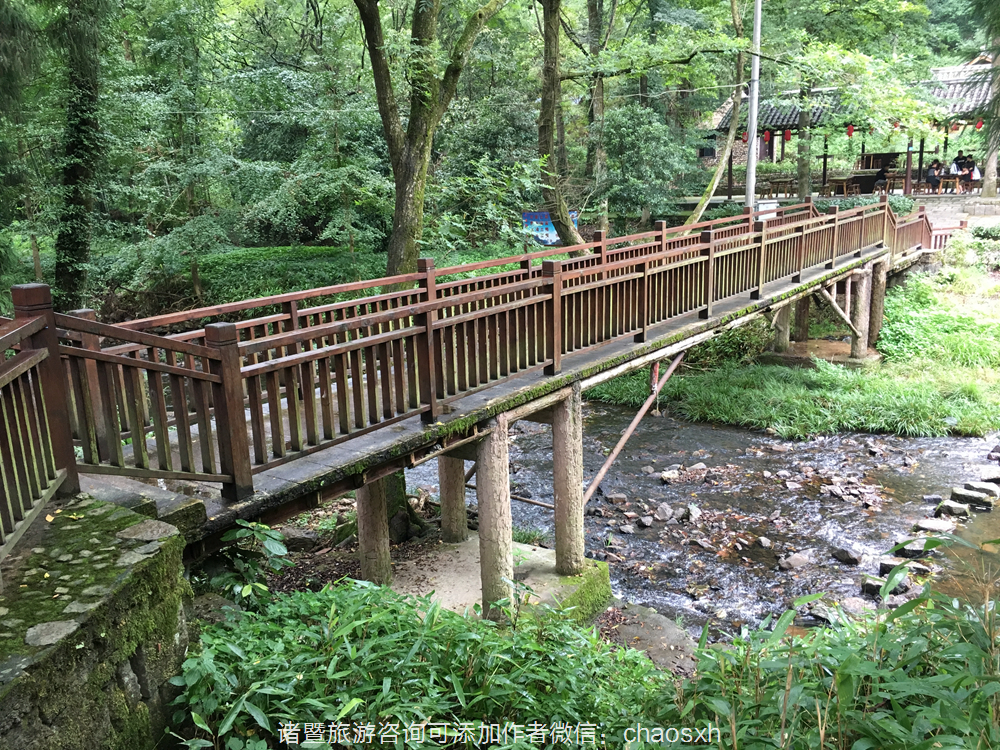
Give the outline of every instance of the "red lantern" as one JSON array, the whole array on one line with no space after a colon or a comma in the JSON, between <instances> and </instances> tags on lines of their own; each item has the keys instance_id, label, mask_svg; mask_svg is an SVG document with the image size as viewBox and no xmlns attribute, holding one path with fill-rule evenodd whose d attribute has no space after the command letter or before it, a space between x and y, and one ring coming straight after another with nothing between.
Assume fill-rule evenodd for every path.
<instances>
[{"instance_id":1,"label":"red lantern","mask_svg":"<svg viewBox=\"0 0 1000 750\"><path fill-rule=\"evenodd\" d=\"M979 119L976 124L975 127L977 131L981 130L984 124L982 119Z\"/></svg>"},{"instance_id":2,"label":"red lantern","mask_svg":"<svg viewBox=\"0 0 1000 750\"><path fill-rule=\"evenodd\" d=\"M957 132L960 128L959 124L955 123L951 125L951 131L953 132Z\"/></svg>"},{"instance_id":3,"label":"red lantern","mask_svg":"<svg viewBox=\"0 0 1000 750\"><path fill-rule=\"evenodd\" d=\"M742 140L743 144L748 142L748 134L747 132L743 132L742 136Z\"/></svg>"},{"instance_id":4,"label":"red lantern","mask_svg":"<svg viewBox=\"0 0 1000 750\"><path fill-rule=\"evenodd\" d=\"M763 133L763 139L765 143L769 142L771 138L771 131L768 130Z\"/></svg>"},{"instance_id":5,"label":"red lantern","mask_svg":"<svg viewBox=\"0 0 1000 750\"><path fill-rule=\"evenodd\" d=\"M848 138L852 138L854 133L854 128L853 124L849 124L847 127L847 134Z\"/></svg>"},{"instance_id":6,"label":"red lantern","mask_svg":"<svg viewBox=\"0 0 1000 750\"><path fill-rule=\"evenodd\" d=\"M792 136L792 134L790 129L786 129L784 132L784 140L786 141L790 141Z\"/></svg>"},{"instance_id":7,"label":"red lantern","mask_svg":"<svg viewBox=\"0 0 1000 750\"><path fill-rule=\"evenodd\" d=\"M894 128L898 130L900 128L900 124L901 123L897 122L894 124Z\"/></svg>"}]
</instances>

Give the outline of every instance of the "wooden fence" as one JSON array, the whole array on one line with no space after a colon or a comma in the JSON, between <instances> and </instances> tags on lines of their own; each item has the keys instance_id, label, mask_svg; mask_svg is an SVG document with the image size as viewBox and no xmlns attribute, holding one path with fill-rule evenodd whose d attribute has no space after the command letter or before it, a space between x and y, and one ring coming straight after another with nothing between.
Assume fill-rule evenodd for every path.
<instances>
[{"instance_id":1,"label":"wooden fence","mask_svg":"<svg viewBox=\"0 0 1000 750\"><path fill-rule=\"evenodd\" d=\"M715 302L739 295L761 298L767 284L798 281L806 268L831 268L884 242L897 257L932 243L932 229L922 211L897 220L885 202L820 215L811 202L671 229L659 222L653 231L611 239L598 232L592 242L437 270L432 260L421 259L416 273L292 293L110 325L98 323L92 310L51 316L58 333L67 418L59 422L71 431L79 472L222 483L224 497L233 501L254 491L252 475L418 415L426 421L436 421L447 403L512 377L543 369L549 374L559 373L563 357L627 336L644 342L651 327L687 313L711 317Z\"/></svg>"},{"instance_id":2,"label":"wooden fence","mask_svg":"<svg viewBox=\"0 0 1000 750\"><path fill-rule=\"evenodd\" d=\"M75 492L79 490L71 439L63 421L66 399L64 378L61 371L49 288L43 285L25 285L12 290L16 318L0 320L0 491L0 559L4 558L27 528L57 491Z\"/></svg>"}]
</instances>

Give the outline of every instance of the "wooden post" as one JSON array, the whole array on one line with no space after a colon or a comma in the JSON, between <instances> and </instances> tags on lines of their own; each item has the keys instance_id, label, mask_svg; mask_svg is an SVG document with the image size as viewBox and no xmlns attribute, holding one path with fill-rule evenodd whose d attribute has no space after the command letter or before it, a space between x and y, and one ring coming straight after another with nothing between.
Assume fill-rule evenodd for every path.
<instances>
[{"instance_id":1,"label":"wooden post","mask_svg":"<svg viewBox=\"0 0 1000 750\"><path fill-rule=\"evenodd\" d=\"M801 226L795 229L796 241L796 272L792 277L792 283L800 283L804 263L805 241L805 226Z\"/></svg>"},{"instance_id":2,"label":"wooden post","mask_svg":"<svg viewBox=\"0 0 1000 750\"><path fill-rule=\"evenodd\" d=\"M552 296L546 308L546 327L545 356L549 362L544 369L544 373L549 376L557 374L561 371L562 341L562 298L561 261L543 261L542 270L542 276L547 280L542 292Z\"/></svg>"},{"instance_id":3,"label":"wooden post","mask_svg":"<svg viewBox=\"0 0 1000 750\"><path fill-rule=\"evenodd\" d=\"M97 362L91 359L84 359L79 363L86 371L87 384L92 411L98 450L98 456L105 460L110 459L106 421L103 417L105 413L99 386ZM97 335L88 333L81 333L81 340L82 348L92 351L100 351L99 339ZM88 309L74 310L67 314L89 321L97 322L96 310Z\"/></svg>"},{"instance_id":4,"label":"wooden post","mask_svg":"<svg viewBox=\"0 0 1000 750\"><path fill-rule=\"evenodd\" d=\"M882 232L883 244L891 248L893 247L893 243L890 243L887 236L889 223L889 214L888 195L886 194L881 195L879 200L882 213L883 227Z\"/></svg>"},{"instance_id":5,"label":"wooden post","mask_svg":"<svg viewBox=\"0 0 1000 750\"><path fill-rule=\"evenodd\" d=\"M580 382L573 384L572 395L552 407L553 427L553 463L556 553L556 572L560 575L577 575L583 571L585 555L583 484L583 451L582 402Z\"/></svg>"},{"instance_id":6,"label":"wooden post","mask_svg":"<svg viewBox=\"0 0 1000 750\"><path fill-rule=\"evenodd\" d=\"M906 163L904 183L904 187L903 191L904 195L912 195L912 182L913 142L911 137L908 141L906 159Z\"/></svg>"},{"instance_id":7,"label":"wooden post","mask_svg":"<svg viewBox=\"0 0 1000 750\"><path fill-rule=\"evenodd\" d=\"M38 317L45 317L46 327L21 343L23 349L48 349L48 356L37 365L45 406L54 461L56 470L65 470L67 476L57 493L61 495L76 494L80 489L71 431L65 372L60 355L50 287L44 284L14 285L11 290L15 319Z\"/></svg>"},{"instance_id":8,"label":"wooden post","mask_svg":"<svg viewBox=\"0 0 1000 750\"><path fill-rule=\"evenodd\" d=\"M238 330L234 323L210 323L205 326L205 345L217 349L219 360L210 360L210 371L222 379L222 383L213 383L216 429L219 446L221 472L232 475L232 482L223 483L222 495L225 500L235 502L254 493L247 428L247 419L244 408ZM295 385L286 384L286 389Z\"/></svg>"},{"instance_id":9,"label":"wooden post","mask_svg":"<svg viewBox=\"0 0 1000 750\"><path fill-rule=\"evenodd\" d=\"M437 459L441 507L441 520L442 540L447 543L456 543L464 541L468 535L467 515L465 499L465 472L463 459L449 456L441 456Z\"/></svg>"},{"instance_id":10,"label":"wooden post","mask_svg":"<svg viewBox=\"0 0 1000 750\"><path fill-rule=\"evenodd\" d=\"M712 313L715 293L715 266L714 255L715 251L713 230L706 230L701 233L701 242L708 246L701 252L707 258L704 275L706 288L705 290L706 306L700 310L699 317L703 319L707 319L711 317Z\"/></svg>"},{"instance_id":11,"label":"wooden post","mask_svg":"<svg viewBox=\"0 0 1000 750\"><path fill-rule=\"evenodd\" d=\"M828 148L828 136L824 136L823 166L822 169L822 182L823 186L826 186L828 181L828 155L829 157Z\"/></svg>"},{"instance_id":12,"label":"wooden post","mask_svg":"<svg viewBox=\"0 0 1000 750\"><path fill-rule=\"evenodd\" d=\"M868 349L871 295L871 285L872 275L871 268L867 268L862 271L856 272L854 276L851 305L852 320L860 335L852 332L851 343L851 359L863 359L867 354Z\"/></svg>"},{"instance_id":13,"label":"wooden post","mask_svg":"<svg viewBox=\"0 0 1000 750\"><path fill-rule=\"evenodd\" d=\"M919 142L919 154L918 158L917 181L923 180L923 168L925 145L925 139L921 138Z\"/></svg>"},{"instance_id":14,"label":"wooden post","mask_svg":"<svg viewBox=\"0 0 1000 750\"><path fill-rule=\"evenodd\" d=\"M804 342L809 340L809 321L811 301L810 296L804 296L797 301L795 312L794 327L791 336L792 341Z\"/></svg>"},{"instance_id":15,"label":"wooden post","mask_svg":"<svg viewBox=\"0 0 1000 750\"><path fill-rule=\"evenodd\" d=\"M634 301L637 319L639 327L633 338L636 343L646 342L649 322L649 262L645 260L638 263L638 271L642 274L639 279L637 297ZM664 221L656 221L656 229L663 238L666 227Z\"/></svg>"},{"instance_id":16,"label":"wooden post","mask_svg":"<svg viewBox=\"0 0 1000 750\"><path fill-rule=\"evenodd\" d=\"M786 304L776 311L774 319L775 323L775 332L773 342L773 350L779 353L787 351L790 346L790 322L791 304Z\"/></svg>"},{"instance_id":17,"label":"wooden post","mask_svg":"<svg viewBox=\"0 0 1000 750\"><path fill-rule=\"evenodd\" d=\"M365 580L381 585L388 585L392 579L387 510L386 488L387 482L376 480L361 487L356 491L357 523L361 569L361 577Z\"/></svg>"},{"instance_id":18,"label":"wooden post","mask_svg":"<svg viewBox=\"0 0 1000 750\"><path fill-rule=\"evenodd\" d=\"M492 619L499 619L501 612L494 604L499 600L513 598L513 592L508 581L513 581L512 523L509 478L508 426L506 414L499 414L488 424L492 429L477 446L477 479L476 483L479 514L479 527L480 569L482 590L483 616Z\"/></svg>"},{"instance_id":19,"label":"wooden post","mask_svg":"<svg viewBox=\"0 0 1000 750\"><path fill-rule=\"evenodd\" d=\"M766 221L757 221L753 223L753 231L760 234L757 269L755 269L756 287L752 290L750 295L751 299L760 299L762 295L762 290L764 283L764 277L766 246Z\"/></svg>"},{"instance_id":20,"label":"wooden post","mask_svg":"<svg viewBox=\"0 0 1000 750\"><path fill-rule=\"evenodd\" d=\"M420 404L429 407L420 415L424 423L434 423L440 414L440 404L437 398L437 372L438 353L435 334L433 326L437 318L437 310L433 309L417 316L416 324L423 330L417 337L417 349L419 365L419 378ZM417 262L418 272L424 276L419 282L419 286L425 293L425 301L429 303L437 302L434 258L419 258Z\"/></svg>"},{"instance_id":21,"label":"wooden post","mask_svg":"<svg viewBox=\"0 0 1000 750\"><path fill-rule=\"evenodd\" d=\"M839 243L840 228L839 221L839 206L830 206L826 212L834 217L832 238L831 243L830 258L824 266L828 269L834 269L835 267Z\"/></svg>"},{"instance_id":22,"label":"wooden post","mask_svg":"<svg viewBox=\"0 0 1000 750\"><path fill-rule=\"evenodd\" d=\"M887 274L890 262L886 259L873 265L870 314L868 332L868 345L874 347L877 343L884 318L884 305L887 281Z\"/></svg>"}]
</instances>

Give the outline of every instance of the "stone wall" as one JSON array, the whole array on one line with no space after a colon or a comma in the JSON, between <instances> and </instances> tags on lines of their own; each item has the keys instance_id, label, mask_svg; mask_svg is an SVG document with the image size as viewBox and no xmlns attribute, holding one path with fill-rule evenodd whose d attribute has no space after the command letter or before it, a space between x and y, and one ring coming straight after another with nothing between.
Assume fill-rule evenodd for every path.
<instances>
[{"instance_id":1,"label":"stone wall","mask_svg":"<svg viewBox=\"0 0 1000 750\"><path fill-rule=\"evenodd\" d=\"M0 595L0 748L18 750L144 750L172 745L162 741L176 689L167 681L179 671L187 649L187 630L182 604L190 589L182 574L183 539L175 527L82 495L52 508L32 526L3 566L4 591Z\"/></svg>"}]
</instances>

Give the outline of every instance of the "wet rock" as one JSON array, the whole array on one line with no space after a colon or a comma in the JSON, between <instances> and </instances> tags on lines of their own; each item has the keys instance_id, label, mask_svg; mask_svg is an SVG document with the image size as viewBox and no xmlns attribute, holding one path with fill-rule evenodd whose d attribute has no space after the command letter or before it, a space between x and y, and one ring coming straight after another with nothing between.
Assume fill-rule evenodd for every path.
<instances>
[{"instance_id":1,"label":"wet rock","mask_svg":"<svg viewBox=\"0 0 1000 750\"><path fill-rule=\"evenodd\" d=\"M761 547L765 549L771 549L773 546L773 542L767 537L762 536L757 538L757 544Z\"/></svg>"},{"instance_id":2,"label":"wet rock","mask_svg":"<svg viewBox=\"0 0 1000 750\"><path fill-rule=\"evenodd\" d=\"M684 471L685 469L683 465L679 463L677 463L666 466L664 470L667 471Z\"/></svg>"},{"instance_id":3,"label":"wet rock","mask_svg":"<svg viewBox=\"0 0 1000 750\"><path fill-rule=\"evenodd\" d=\"M859 597L847 597L839 603L841 608L845 613L856 616L860 616L868 612L874 611L875 607L868 601Z\"/></svg>"},{"instance_id":4,"label":"wet rock","mask_svg":"<svg viewBox=\"0 0 1000 750\"><path fill-rule=\"evenodd\" d=\"M789 452L790 448L789 446L780 444L770 444L766 446L767 450L774 453L784 453Z\"/></svg>"},{"instance_id":5,"label":"wet rock","mask_svg":"<svg viewBox=\"0 0 1000 750\"><path fill-rule=\"evenodd\" d=\"M655 471L654 467L648 465L641 468L641 472L645 474L651 474L655 472Z\"/></svg>"},{"instance_id":6,"label":"wet rock","mask_svg":"<svg viewBox=\"0 0 1000 750\"><path fill-rule=\"evenodd\" d=\"M634 512L629 511L624 513L625 518L631 521L636 519L638 518L638 514Z\"/></svg>"},{"instance_id":7,"label":"wet rock","mask_svg":"<svg viewBox=\"0 0 1000 750\"><path fill-rule=\"evenodd\" d=\"M925 556L930 551L926 545L929 540L921 538L910 541L907 544L896 551L897 555L908 558L920 558ZM906 538L897 541L896 544L902 543Z\"/></svg>"},{"instance_id":8,"label":"wet rock","mask_svg":"<svg viewBox=\"0 0 1000 750\"><path fill-rule=\"evenodd\" d=\"M662 472L660 476L661 481L665 484L669 484L680 476L680 472L675 469L669 469Z\"/></svg>"},{"instance_id":9,"label":"wet rock","mask_svg":"<svg viewBox=\"0 0 1000 750\"><path fill-rule=\"evenodd\" d=\"M702 462L699 462L687 468L688 472L695 471L704 470L708 468L706 464Z\"/></svg>"},{"instance_id":10,"label":"wet rock","mask_svg":"<svg viewBox=\"0 0 1000 750\"><path fill-rule=\"evenodd\" d=\"M717 482L722 481L723 477L721 474L714 472L710 472L705 475L704 482Z\"/></svg>"},{"instance_id":11,"label":"wet rock","mask_svg":"<svg viewBox=\"0 0 1000 750\"><path fill-rule=\"evenodd\" d=\"M810 559L805 555L801 553L794 553L779 561L779 566L784 570L790 570L799 568L810 564Z\"/></svg>"},{"instance_id":12,"label":"wet rock","mask_svg":"<svg viewBox=\"0 0 1000 750\"><path fill-rule=\"evenodd\" d=\"M773 476L772 472L765 470L762 472L762 476L766 479L770 478Z\"/></svg>"},{"instance_id":13,"label":"wet rock","mask_svg":"<svg viewBox=\"0 0 1000 750\"><path fill-rule=\"evenodd\" d=\"M687 508L687 519L692 523L696 523L703 516L703 512L694 504L690 504Z\"/></svg>"},{"instance_id":14,"label":"wet rock","mask_svg":"<svg viewBox=\"0 0 1000 750\"><path fill-rule=\"evenodd\" d=\"M886 583L885 579L872 576L865 576L862 581L861 586L862 593L874 596L880 595L881 588ZM904 576L897 584L895 588L889 593L898 595L904 593L909 590L910 586L908 577Z\"/></svg>"},{"instance_id":15,"label":"wet rock","mask_svg":"<svg viewBox=\"0 0 1000 750\"><path fill-rule=\"evenodd\" d=\"M969 505L957 503L950 500L943 500L936 508L934 514L936 518L945 515L963 518L968 518L971 514Z\"/></svg>"},{"instance_id":16,"label":"wet rock","mask_svg":"<svg viewBox=\"0 0 1000 750\"><path fill-rule=\"evenodd\" d=\"M791 476L791 472L784 470L779 470L776 474L776 476L782 479L789 479Z\"/></svg>"},{"instance_id":17,"label":"wet rock","mask_svg":"<svg viewBox=\"0 0 1000 750\"><path fill-rule=\"evenodd\" d=\"M932 519L922 519L916 522L913 527L915 531L924 531L932 533L949 533L955 530L956 524L949 520L941 518L936 518Z\"/></svg>"},{"instance_id":18,"label":"wet rock","mask_svg":"<svg viewBox=\"0 0 1000 750\"><path fill-rule=\"evenodd\" d=\"M690 544L698 546L707 551L715 551L715 547L706 539L697 539L691 541Z\"/></svg>"},{"instance_id":19,"label":"wet rock","mask_svg":"<svg viewBox=\"0 0 1000 750\"><path fill-rule=\"evenodd\" d=\"M950 500L962 504L969 504L978 507L992 509L994 504L995 498L985 493L967 489L963 487L956 487L952 489Z\"/></svg>"},{"instance_id":20,"label":"wet rock","mask_svg":"<svg viewBox=\"0 0 1000 750\"><path fill-rule=\"evenodd\" d=\"M627 500L627 496L621 493L612 493L605 496L607 501L615 505L619 505L624 504Z\"/></svg>"},{"instance_id":21,"label":"wet rock","mask_svg":"<svg viewBox=\"0 0 1000 750\"><path fill-rule=\"evenodd\" d=\"M673 518L674 512L672 507L667 503L661 503L657 508L654 515L657 521L668 521Z\"/></svg>"},{"instance_id":22,"label":"wet rock","mask_svg":"<svg viewBox=\"0 0 1000 750\"><path fill-rule=\"evenodd\" d=\"M903 465L907 467L911 467L916 464L916 460L908 455L904 455L903 460Z\"/></svg>"},{"instance_id":23,"label":"wet rock","mask_svg":"<svg viewBox=\"0 0 1000 750\"><path fill-rule=\"evenodd\" d=\"M969 482L964 485L964 489L982 493L995 498L1000 497L1000 486L991 482Z\"/></svg>"},{"instance_id":24,"label":"wet rock","mask_svg":"<svg viewBox=\"0 0 1000 750\"><path fill-rule=\"evenodd\" d=\"M640 518L638 522L640 526L649 528L648 527L652 526L653 520L652 516L644 516Z\"/></svg>"},{"instance_id":25,"label":"wet rock","mask_svg":"<svg viewBox=\"0 0 1000 750\"><path fill-rule=\"evenodd\" d=\"M785 481L785 485L788 490L797 490L801 489L802 485L801 483L793 481Z\"/></svg>"},{"instance_id":26,"label":"wet rock","mask_svg":"<svg viewBox=\"0 0 1000 750\"><path fill-rule=\"evenodd\" d=\"M855 566L860 565L863 559L863 553L858 549L854 547L836 547L831 550L832 556L844 564Z\"/></svg>"},{"instance_id":27,"label":"wet rock","mask_svg":"<svg viewBox=\"0 0 1000 750\"><path fill-rule=\"evenodd\" d=\"M887 576L895 568L903 564L907 565L909 571L917 575L930 575L935 571L931 566L911 560L909 560L899 557L885 556L879 559L879 576Z\"/></svg>"},{"instance_id":28,"label":"wet rock","mask_svg":"<svg viewBox=\"0 0 1000 750\"><path fill-rule=\"evenodd\" d=\"M929 503L940 503L944 498L940 495L934 494L929 495L924 495L922 498L923 501Z\"/></svg>"},{"instance_id":29,"label":"wet rock","mask_svg":"<svg viewBox=\"0 0 1000 750\"><path fill-rule=\"evenodd\" d=\"M318 532L308 529L303 529L291 527L283 529L284 539L285 546L289 552L307 552L312 550L317 544L319 537Z\"/></svg>"},{"instance_id":30,"label":"wet rock","mask_svg":"<svg viewBox=\"0 0 1000 750\"><path fill-rule=\"evenodd\" d=\"M630 535L635 534L635 529L633 525L627 524L623 524L618 527L619 532L623 534Z\"/></svg>"},{"instance_id":31,"label":"wet rock","mask_svg":"<svg viewBox=\"0 0 1000 750\"><path fill-rule=\"evenodd\" d=\"M607 562L619 563L623 562L623 558L613 553L609 552L605 555Z\"/></svg>"}]
</instances>

